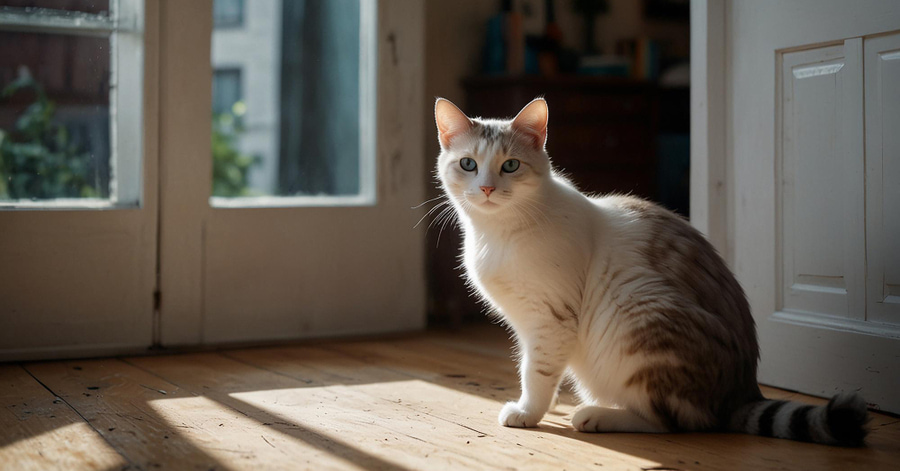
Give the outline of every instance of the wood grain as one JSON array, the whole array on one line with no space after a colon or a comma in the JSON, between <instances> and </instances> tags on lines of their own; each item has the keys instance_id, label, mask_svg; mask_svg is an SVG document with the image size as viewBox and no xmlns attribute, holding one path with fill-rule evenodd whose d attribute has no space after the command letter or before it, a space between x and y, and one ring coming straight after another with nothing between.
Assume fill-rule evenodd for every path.
<instances>
[{"instance_id":1,"label":"wood grain","mask_svg":"<svg viewBox=\"0 0 900 471\"><path fill-rule=\"evenodd\" d=\"M531 433L524 435L520 431L497 426L496 413L504 401L497 399L494 393L501 393L498 389L508 390L508 386L499 386L478 375L469 376L457 368L417 369L405 366L400 362L385 362L383 357L377 358L368 351L358 351L374 361L364 361L337 351L331 351L331 361L366 370L383 378L395 378L390 381L377 380L340 388L341 397L355 403L367 403L370 413L378 413L375 409L382 405L387 405L413 420L427 424L415 437L459 454L472 454L472 441L477 442L478 448L493 450L486 467L517 468L526 457L531 466L554 468L562 465L569 469L584 469L593 465L572 459L574 449L549 444L545 435ZM285 376L318 382L319 378L311 376L296 364L302 363L308 351L296 349L254 350L234 352L229 355L256 366ZM607 464L607 469L631 469L634 463L612 459ZM289 361L271 361L273 353L283 358L298 355ZM381 420L392 421L393 414ZM320 350L316 355L322 357L326 354ZM504 378L505 384L509 384L510 378ZM351 349L363 348L358 344ZM441 373L449 370L456 373Z\"/></svg>"},{"instance_id":2,"label":"wood grain","mask_svg":"<svg viewBox=\"0 0 900 471\"><path fill-rule=\"evenodd\" d=\"M232 350L212 353L28 364L0 366L0 398L7 409L0 417L0 469L381 469L547 469L678 470L893 469L900 456L900 419L873 413L872 432L867 448L849 449L734 434L584 434L573 431L569 422L577 404L571 391L563 390L559 407L547 415L538 429L525 430L500 427L495 419L503 402L518 398L518 382L510 341L498 326L484 326L451 333L442 332L380 340L307 342L303 345ZM821 404L826 400L764 387L767 397Z\"/></svg>"},{"instance_id":3,"label":"wood grain","mask_svg":"<svg viewBox=\"0 0 900 471\"><path fill-rule=\"evenodd\" d=\"M61 399L53 395L18 365L0 365L0 403L3 409L0 413L0 470L70 470L113 469L128 464L127 459L118 453L73 409Z\"/></svg>"},{"instance_id":4,"label":"wood grain","mask_svg":"<svg viewBox=\"0 0 900 471\"><path fill-rule=\"evenodd\" d=\"M76 410L116 451L129 458L138 469L183 469L208 470L222 464L187 441L182 430L192 429L197 425L189 420L164 420L152 406L159 400L174 400L191 397L188 393L170 383L116 359L102 360L74 361L28 364L26 369L56 395ZM201 427L197 432L210 436L220 432L212 427ZM228 417L229 413L219 412L220 417Z\"/></svg>"}]
</instances>

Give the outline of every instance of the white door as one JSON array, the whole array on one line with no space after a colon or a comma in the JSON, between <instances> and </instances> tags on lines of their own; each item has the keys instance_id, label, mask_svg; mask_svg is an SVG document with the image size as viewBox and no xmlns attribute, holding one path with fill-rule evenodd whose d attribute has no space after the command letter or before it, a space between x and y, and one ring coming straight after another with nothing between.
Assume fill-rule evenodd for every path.
<instances>
[{"instance_id":1,"label":"white door","mask_svg":"<svg viewBox=\"0 0 900 471\"><path fill-rule=\"evenodd\" d=\"M422 85L423 61L423 4L414 0L318 0L302 2L248 0L244 2L180 1L163 2L163 48L161 56L161 128L160 333L163 346L254 341L422 329L425 321L424 238L413 229L417 215L409 208L424 200L425 165L432 160L423 157ZM240 176L237 154L256 161L242 177L228 183L223 175ZM211 150L211 110L216 113Z\"/></svg>"},{"instance_id":2,"label":"white door","mask_svg":"<svg viewBox=\"0 0 900 471\"><path fill-rule=\"evenodd\" d=\"M713 85L721 78L722 95L710 97L710 117L718 106L725 123L723 166L703 160L708 170L719 171L725 191L724 250L749 298L759 331L761 347L760 382L822 396L850 390L859 391L873 407L900 412L900 324L898 288L900 264L900 149L897 132L900 124L900 1L796 1L788 2L697 2L711 16L706 24L721 20L720 38L725 44L719 65L705 64Z\"/></svg>"},{"instance_id":3,"label":"white door","mask_svg":"<svg viewBox=\"0 0 900 471\"><path fill-rule=\"evenodd\" d=\"M119 0L60 3L40 0L31 3L57 8L89 8L83 12L4 8L0 12L0 235L0 361L135 352L151 347L258 341L421 329L425 322L424 241L411 208L423 200L429 158L423 158L423 87L423 4L415 0L219 0ZM12 82L30 89L6 96Z\"/></svg>"},{"instance_id":4,"label":"white door","mask_svg":"<svg viewBox=\"0 0 900 471\"><path fill-rule=\"evenodd\" d=\"M144 350L151 345L156 272L157 195L155 129L157 1L111 0L104 2L73 3L67 7L81 12L4 7L0 14L0 180L0 360L28 359ZM39 6L62 8L58 2L32 2Z\"/></svg>"}]
</instances>

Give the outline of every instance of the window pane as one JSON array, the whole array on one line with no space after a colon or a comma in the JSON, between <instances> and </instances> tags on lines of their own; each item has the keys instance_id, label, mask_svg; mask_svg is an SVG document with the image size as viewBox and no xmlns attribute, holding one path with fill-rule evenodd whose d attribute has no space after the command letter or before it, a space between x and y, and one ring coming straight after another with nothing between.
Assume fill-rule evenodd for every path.
<instances>
[{"instance_id":1,"label":"window pane","mask_svg":"<svg viewBox=\"0 0 900 471\"><path fill-rule=\"evenodd\" d=\"M0 200L39 199L93 197L108 198L110 193L110 39L104 38L0 31L0 151Z\"/></svg>"},{"instance_id":2,"label":"window pane","mask_svg":"<svg viewBox=\"0 0 900 471\"><path fill-rule=\"evenodd\" d=\"M143 0L0 0L0 209L49 206L56 207L132 207L139 204L142 190L141 176L143 68ZM77 202L64 201L72 198L83 198Z\"/></svg>"},{"instance_id":3,"label":"window pane","mask_svg":"<svg viewBox=\"0 0 900 471\"><path fill-rule=\"evenodd\" d=\"M364 194L366 151L374 152L371 145L364 147L361 113L365 113L363 96L369 83L361 83L361 46L361 6L360 0L311 0L301 1L245 0L244 27L240 29L214 29L212 41L212 63L215 71L213 109L213 196L356 196Z\"/></svg>"},{"instance_id":4,"label":"window pane","mask_svg":"<svg viewBox=\"0 0 900 471\"><path fill-rule=\"evenodd\" d=\"M109 0L0 0L0 8L6 7L19 8L36 8L51 9L67 11L74 11L97 14L109 11Z\"/></svg>"},{"instance_id":5,"label":"window pane","mask_svg":"<svg viewBox=\"0 0 900 471\"><path fill-rule=\"evenodd\" d=\"M214 0L213 7L213 19L215 28L236 27L243 25L243 18L244 0Z\"/></svg>"},{"instance_id":6,"label":"window pane","mask_svg":"<svg viewBox=\"0 0 900 471\"><path fill-rule=\"evenodd\" d=\"M240 106L241 96L241 73L240 69L221 69L214 72L213 83L213 114L218 115L229 113L235 113L235 106Z\"/></svg>"}]
</instances>

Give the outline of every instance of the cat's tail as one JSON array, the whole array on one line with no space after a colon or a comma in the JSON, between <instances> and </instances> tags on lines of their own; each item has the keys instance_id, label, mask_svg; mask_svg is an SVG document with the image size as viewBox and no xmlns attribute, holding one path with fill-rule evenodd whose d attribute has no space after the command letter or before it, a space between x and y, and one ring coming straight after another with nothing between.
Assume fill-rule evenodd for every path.
<instances>
[{"instance_id":1,"label":"cat's tail","mask_svg":"<svg viewBox=\"0 0 900 471\"><path fill-rule=\"evenodd\" d=\"M737 409L731 418L729 429L735 432L841 446L862 446L868 432L867 423L869 419L865 401L856 393L835 395L825 406L814 406L798 402L765 399L749 403Z\"/></svg>"}]
</instances>

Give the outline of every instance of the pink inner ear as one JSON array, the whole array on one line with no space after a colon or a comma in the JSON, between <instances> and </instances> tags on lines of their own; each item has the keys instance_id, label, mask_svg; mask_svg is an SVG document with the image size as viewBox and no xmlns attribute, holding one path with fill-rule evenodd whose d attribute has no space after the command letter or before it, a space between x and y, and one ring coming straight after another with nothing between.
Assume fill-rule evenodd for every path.
<instances>
[{"instance_id":1,"label":"pink inner ear","mask_svg":"<svg viewBox=\"0 0 900 471\"><path fill-rule=\"evenodd\" d=\"M533 147L540 149L543 148L546 142L546 127L542 130L536 130L529 127L517 127L521 132L531 137Z\"/></svg>"},{"instance_id":2,"label":"pink inner ear","mask_svg":"<svg viewBox=\"0 0 900 471\"><path fill-rule=\"evenodd\" d=\"M438 99L435 106L435 115L436 123L439 133L439 139L443 147L449 147L452 138L465 132L471 128L472 124L471 120L449 100L443 99Z\"/></svg>"},{"instance_id":3,"label":"pink inner ear","mask_svg":"<svg viewBox=\"0 0 900 471\"><path fill-rule=\"evenodd\" d=\"M512 124L513 128L533 138L533 146L539 149L543 148L546 141L548 117L548 109L546 103L543 99L536 99L524 107L515 118Z\"/></svg>"}]
</instances>

